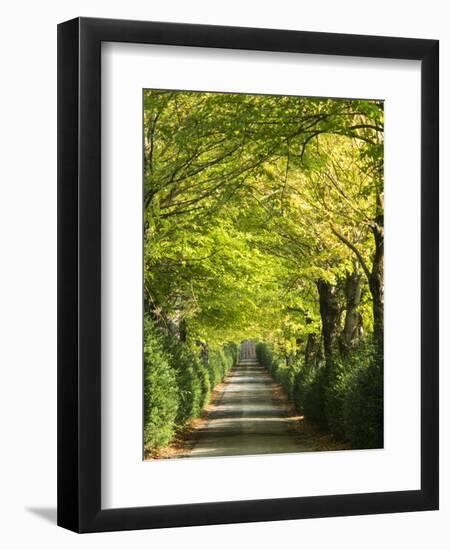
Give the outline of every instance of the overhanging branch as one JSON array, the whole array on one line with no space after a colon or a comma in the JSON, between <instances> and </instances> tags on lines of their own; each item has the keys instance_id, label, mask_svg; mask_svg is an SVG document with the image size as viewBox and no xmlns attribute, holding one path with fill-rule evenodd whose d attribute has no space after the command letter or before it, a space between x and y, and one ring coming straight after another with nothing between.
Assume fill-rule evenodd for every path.
<instances>
[{"instance_id":1,"label":"overhanging branch","mask_svg":"<svg viewBox=\"0 0 450 550\"><path fill-rule=\"evenodd\" d=\"M359 261L368 280L370 281L371 273L362 255L358 249L347 239L342 235L331 225L331 229L334 235L354 253L357 257Z\"/></svg>"}]
</instances>

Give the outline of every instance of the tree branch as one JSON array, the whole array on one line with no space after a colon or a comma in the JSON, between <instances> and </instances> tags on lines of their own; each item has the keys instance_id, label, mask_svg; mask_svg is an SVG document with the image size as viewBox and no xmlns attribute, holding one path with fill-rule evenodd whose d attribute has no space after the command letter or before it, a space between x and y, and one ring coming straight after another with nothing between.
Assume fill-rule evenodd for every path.
<instances>
[{"instance_id":1,"label":"tree branch","mask_svg":"<svg viewBox=\"0 0 450 550\"><path fill-rule=\"evenodd\" d=\"M384 128L382 127L370 124L359 124L357 125L351 126L348 128L349 130L362 129L371 129L378 132L384 132Z\"/></svg>"},{"instance_id":2,"label":"tree branch","mask_svg":"<svg viewBox=\"0 0 450 550\"><path fill-rule=\"evenodd\" d=\"M370 281L371 273L362 255L358 249L347 239L342 235L330 224L331 229L334 235L354 253L357 257L361 265L368 280Z\"/></svg>"}]
</instances>

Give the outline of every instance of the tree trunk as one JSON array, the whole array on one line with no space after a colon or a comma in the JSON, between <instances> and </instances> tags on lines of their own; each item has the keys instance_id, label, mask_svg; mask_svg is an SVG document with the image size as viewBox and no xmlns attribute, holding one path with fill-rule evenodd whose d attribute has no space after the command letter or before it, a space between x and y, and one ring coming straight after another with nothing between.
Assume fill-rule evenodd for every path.
<instances>
[{"instance_id":1,"label":"tree trunk","mask_svg":"<svg viewBox=\"0 0 450 550\"><path fill-rule=\"evenodd\" d=\"M332 382L334 367L333 353L339 331L339 324L341 312L337 286L328 283L320 279L317 283L319 295L320 312L322 325L322 330L325 361L325 367L320 374L319 394L320 404L320 417L319 422L322 428L326 429L328 427L327 412L327 390Z\"/></svg>"},{"instance_id":2,"label":"tree trunk","mask_svg":"<svg viewBox=\"0 0 450 550\"><path fill-rule=\"evenodd\" d=\"M375 244L375 251L372 260L372 268L370 271L363 257L354 244L347 239L333 228L332 229L335 235L347 246L353 251L361 264L368 281L373 303L374 333L375 352L382 365L384 345L384 246L384 241L383 214L379 213L376 218L372 228ZM377 200L377 208L382 212L381 196Z\"/></svg>"},{"instance_id":3,"label":"tree trunk","mask_svg":"<svg viewBox=\"0 0 450 550\"><path fill-rule=\"evenodd\" d=\"M352 273L347 275L345 286L346 308L344 327L340 338L341 350L342 356L347 356L350 349L358 343L361 332L362 318L360 313L358 310L361 298L361 275L357 273Z\"/></svg>"},{"instance_id":4,"label":"tree trunk","mask_svg":"<svg viewBox=\"0 0 450 550\"><path fill-rule=\"evenodd\" d=\"M179 333L179 338L181 342L186 342L187 340L187 325L185 319L181 319L179 323L178 329Z\"/></svg>"},{"instance_id":5,"label":"tree trunk","mask_svg":"<svg viewBox=\"0 0 450 550\"><path fill-rule=\"evenodd\" d=\"M306 368L311 368L315 365L319 347L320 343L317 334L308 334L304 355L304 362Z\"/></svg>"},{"instance_id":6,"label":"tree trunk","mask_svg":"<svg viewBox=\"0 0 450 550\"><path fill-rule=\"evenodd\" d=\"M369 285L373 301L374 335L377 356L381 359L383 358L384 338L384 233L381 226L377 226L373 231L375 240L375 253L373 259L372 271L369 280Z\"/></svg>"},{"instance_id":7,"label":"tree trunk","mask_svg":"<svg viewBox=\"0 0 450 550\"><path fill-rule=\"evenodd\" d=\"M338 291L337 286L327 283L322 280L318 280L317 285L319 294L320 312L321 317L324 346L325 361L328 372L331 370L333 363L333 350L336 339L338 333L341 310L339 302Z\"/></svg>"}]
</instances>

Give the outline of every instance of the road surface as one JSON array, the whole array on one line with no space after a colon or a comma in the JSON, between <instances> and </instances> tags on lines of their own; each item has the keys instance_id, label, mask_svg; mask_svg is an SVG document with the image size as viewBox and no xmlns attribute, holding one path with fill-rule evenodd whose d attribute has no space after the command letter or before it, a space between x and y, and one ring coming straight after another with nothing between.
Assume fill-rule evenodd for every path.
<instances>
[{"instance_id":1,"label":"road surface","mask_svg":"<svg viewBox=\"0 0 450 550\"><path fill-rule=\"evenodd\" d=\"M189 451L181 456L188 457L200 457L250 454L300 452L314 450L300 438L295 427L295 420L290 416L291 410L287 401L280 394L279 389L265 369L258 364L251 344L242 346L240 360L227 377L222 390L211 403L210 411L202 425L193 432Z\"/></svg>"}]
</instances>

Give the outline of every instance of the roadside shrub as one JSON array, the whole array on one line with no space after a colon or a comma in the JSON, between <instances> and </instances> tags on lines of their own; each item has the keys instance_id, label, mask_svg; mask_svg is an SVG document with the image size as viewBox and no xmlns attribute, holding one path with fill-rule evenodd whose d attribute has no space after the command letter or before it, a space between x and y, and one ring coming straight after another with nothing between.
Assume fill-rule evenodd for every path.
<instances>
[{"instance_id":1,"label":"roadside shrub","mask_svg":"<svg viewBox=\"0 0 450 550\"><path fill-rule=\"evenodd\" d=\"M209 379L210 383L210 387L213 388L221 381L224 375L224 365L222 353L222 350L215 350L208 353L208 363L207 361Z\"/></svg>"},{"instance_id":2,"label":"roadside shrub","mask_svg":"<svg viewBox=\"0 0 450 550\"><path fill-rule=\"evenodd\" d=\"M211 385L208 366L207 364L198 358L195 358L194 365L195 370L196 368L196 374L200 382L201 392L201 402L199 414L202 408L207 405L210 396L211 390Z\"/></svg>"},{"instance_id":3,"label":"roadside shrub","mask_svg":"<svg viewBox=\"0 0 450 550\"><path fill-rule=\"evenodd\" d=\"M282 386L292 401L293 399L295 382L297 367L295 363L291 365L287 365L284 357L282 357L275 353L269 345L265 343L258 343L256 346L256 353L259 363L267 369L275 381Z\"/></svg>"},{"instance_id":4,"label":"roadside shrub","mask_svg":"<svg viewBox=\"0 0 450 550\"><path fill-rule=\"evenodd\" d=\"M239 347L236 343L232 342L230 342L224 345L224 352L227 359L227 370L231 369L231 367L235 365L237 361L239 352Z\"/></svg>"},{"instance_id":5,"label":"roadside shrub","mask_svg":"<svg viewBox=\"0 0 450 550\"><path fill-rule=\"evenodd\" d=\"M340 438L346 438L346 432L344 420L344 404L355 373L355 366L347 362L345 363L336 358L332 371L328 374L328 378L323 387L323 394L324 403L322 425L326 426L334 435Z\"/></svg>"},{"instance_id":6,"label":"roadside shrub","mask_svg":"<svg viewBox=\"0 0 450 550\"><path fill-rule=\"evenodd\" d=\"M379 448L383 446L383 380L382 367L376 360L373 350L371 340L360 343L360 347L344 360L336 361L333 382L326 390L326 410L329 429L337 436L347 439L351 444L353 448Z\"/></svg>"},{"instance_id":7,"label":"roadside shrub","mask_svg":"<svg viewBox=\"0 0 450 550\"><path fill-rule=\"evenodd\" d=\"M384 390L382 366L373 355L356 369L348 384L343 406L343 419L346 438L351 442L354 448L382 448L384 443L383 426L384 422L383 407L383 396Z\"/></svg>"},{"instance_id":8,"label":"roadside shrub","mask_svg":"<svg viewBox=\"0 0 450 550\"><path fill-rule=\"evenodd\" d=\"M212 389L223 380L224 377L235 363L237 358L237 346L233 344L227 344L223 349L210 351L208 357L208 365L210 384Z\"/></svg>"},{"instance_id":9,"label":"roadside shrub","mask_svg":"<svg viewBox=\"0 0 450 550\"><path fill-rule=\"evenodd\" d=\"M212 389L221 381L228 370L235 364L237 356L237 345L228 343L223 349L211 351L207 361L201 359L197 347L170 336L156 326L151 319L145 318L144 324L144 444L146 451L153 452L170 443L176 431L188 421L200 415L204 406L208 403Z\"/></svg>"},{"instance_id":10,"label":"roadside shrub","mask_svg":"<svg viewBox=\"0 0 450 550\"><path fill-rule=\"evenodd\" d=\"M285 361L279 359L275 364L275 374L274 378L283 388L287 394L290 400L293 401L295 382L296 372L295 364L290 365L286 365Z\"/></svg>"},{"instance_id":11,"label":"roadside shrub","mask_svg":"<svg viewBox=\"0 0 450 550\"><path fill-rule=\"evenodd\" d=\"M203 405L204 391L200 374L198 370L198 366L199 360L191 349L187 345L173 339L166 344L170 354L170 360L175 373L179 404L176 419L176 423L179 427L189 420L199 415Z\"/></svg>"},{"instance_id":12,"label":"roadside shrub","mask_svg":"<svg viewBox=\"0 0 450 550\"><path fill-rule=\"evenodd\" d=\"M178 404L178 390L176 380L176 374L170 363L171 357L163 348L162 339L160 335L150 322L146 322L145 327L144 358L144 441L146 450L153 451L169 443L175 433Z\"/></svg>"},{"instance_id":13,"label":"roadside shrub","mask_svg":"<svg viewBox=\"0 0 450 550\"><path fill-rule=\"evenodd\" d=\"M313 367L305 367L303 359L300 357L289 366L267 343L259 343L256 347L257 357L261 365L265 366L272 376L285 390L300 414L322 427L327 429L337 437L348 441L353 448L379 448L383 446L383 371L381 362L374 355L371 339L369 338L360 344L359 348L344 358L335 355L331 372L326 373L324 362L319 362Z\"/></svg>"},{"instance_id":14,"label":"roadside shrub","mask_svg":"<svg viewBox=\"0 0 450 550\"><path fill-rule=\"evenodd\" d=\"M306 367L302 364L297 373L293 393L296 409L307 418L321 426L324 422L322 402L323 396L323 367L310 368Z\"/></svg>"},{"instance_id":15,"label":"roadside shrub","mask_svg":"<svg viewBox=\"0 0 450 550\"><path fill-rule=\"evenodd\" d=\"M278 359L275 355L271 346L262 342L256 344L255 348L257 359L260 365L264 366L269 372L273 378L275 378L277 369L277 359Z\"/></svg>"},{"instance_id":16,"label":"roadside shrub","mask_svg":"<svg viewBox=\"0 0 450 550\"><path fill-rule=\"evenodd\" d=\"M207 360L202 360L197 347L172 339L167 338L166 345L171 357L171 361L176 373L177 383L179 394L179 406L177 418L177 424L182 425L187 421L198 416L203 408L208 403L212 389L223 380L224 375L235 364L235 347L228 345L222 349L209 351Z\"/></svg>"},{"instance_id":17,"label":"roadside shrub","mask_svg":"<svg viewBox=\"0 0 450 550\"><path fill-rule=\"evenodd\" d=\"M272 364L273 358L272 348L267 344L262 342L258 342L255 347L256 355L259 363L266 368L271 372L272 368Z\"/></svg>"}]
</instances>

